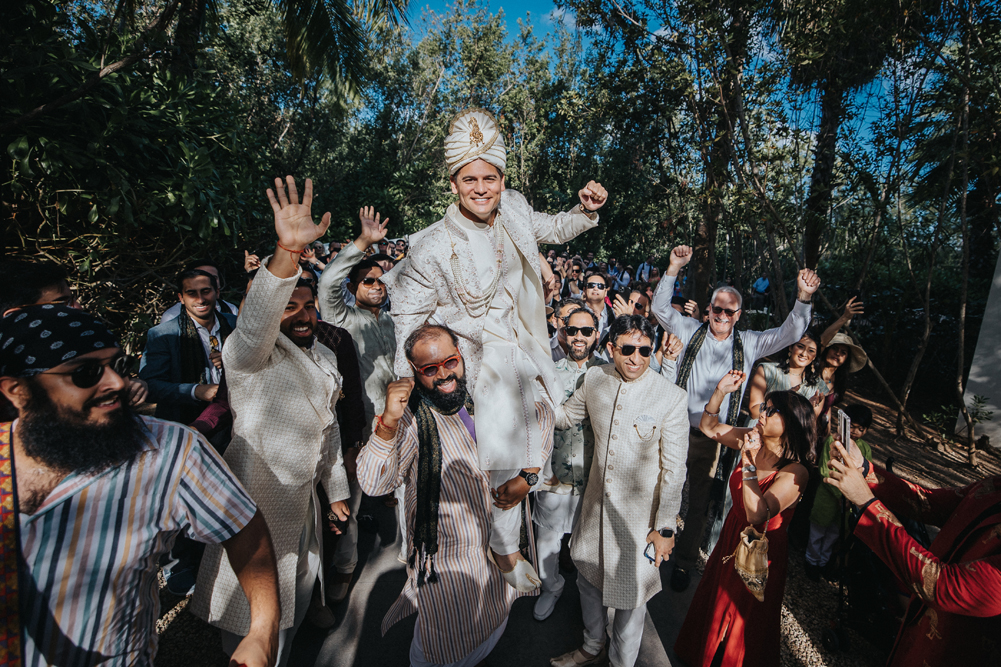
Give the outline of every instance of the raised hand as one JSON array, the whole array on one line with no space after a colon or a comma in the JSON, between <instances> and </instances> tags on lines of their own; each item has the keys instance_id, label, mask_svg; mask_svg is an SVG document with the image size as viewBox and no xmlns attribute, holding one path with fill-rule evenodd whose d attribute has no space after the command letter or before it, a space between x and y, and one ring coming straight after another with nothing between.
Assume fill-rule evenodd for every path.
<instances>
[{"instance_id":1,"label":"raised hand","mask_svg":"<svg viewBox=\"0 0 1001 667\"><path fill-rule=\"evenodd\" d=\"M672 276L677 276L681 268L687 265L691 260L694 252L690 246L682 245L674 248L671 252L669 259L669 265L667 271L667 275Z\"/></svg>"},{"instance_id":2,"label":"raised hand","mask_svg":"<svg viewBox=\"0 0 1001 667\"><path fill-rule=\"evenodd\" d=\"M359 217L361 224L361 232L357 241L361 244L365 244L363 249L376 244L383 240L387 236L388 216L383 222L379 213L371 206L366 206L359 209Z\"/></svg>"},{"instance_id":3,"label":"raised hand","mask_svg":"<svg viewBox=\"0 0 1001 667\"><path fill-rule=\"evenodd\" d=\"M582 206L589 211L594 211L601 208L607 200L608 195L607 190L598 183L592 180L582 189L578 193Z\"/></svg>"},{"instance_id":4,"label":"raised hand","mask_svg":"<svg viewBox=\"0 0 1001 667\"><path fill-rule=\"evenodd\" d=\"M820 288L821 281L818 275L812 269L802 269L797 276L797 285L799 294L798 299L805 301L809 301L814 293Z\"/></svg>"},{"instance_id":5,"label":"raised hand","mask_svg":"<svg viewBox=\"0 0 1001 667\"><path fill-rule=\"evenodd\" d=\"M761 442L760 435L757 430L751 430L745 436L742 443L741 451L742 465L753 465L756 454L761 449Z\"/></svg>"},{"instance_id":6,"label":"raised hand","mask_svg":"<svg viewBox=\"0 0 1001 667\"><path fill-rule=\"evenodd\" d=\"M828 465L831 473L824 481L841 491L845 498L857 506L863 505L872 498L873 494L860 469L854 463L847 465L841 462L848 459L847 453L838 441L832 441L832 455Z\"/></svg>"},{"instance_id":7,"label":"raised hand","mask_svg":"<svg viewBox=\"0 0 1001 667\"><path fill-rule=\"evenodd\" d=\"M304 192L301 205L293 176L286 176L287 189L280 178L275 178L275 190L268 188L267 193L275 218L275 229L282 248L294 252L299 252L310 244L324 235L329 227L331 214L325 212L319 225L314 224L311 212L312 194L312 179L306 179Z\"/></svg>"},{"instance_id":8,"label":"raised hand","mask_svg":"<svg viewBox=\"0 0 1001 667\"><path fill-rule=\"evenodd\" d=\"M612 304L613 314L617 317L624 315L630 315L634 314L634 306L630 304L623 298L621 294L616 294Z\"/></svg>"},{"instance_id":9,"label":"raised hand","mask_svg":"<svg viewBox=\"0 0 1001 667\"><path fill-rule=\"evenodd\" d=\"M850 322L855 315L860 315L864 313L863 303L859 297L852 297L846 305L842 317L846 322Z\"/></svg>"},{"instance_id":10,"label":"raised hand","mask_svg":"<svg viewBox=\"0 0 1001 667\"><path fill-rule=\"evenodd\" d=\"M662 344L664 358L673 361L679 357L683 348L683 344L680 338L673 334L669 334L664 337Z\"/></svg>"},{"instance_id":11,"label":"raised hand","mask_svg":"<svg viewBox=\"0 0 1001 667\"><path fill-rule=\"evenodd\" d=\"M392 429L396 427L406 407L413 389L415 380L408 377L393 381L387 387L385 407L382 417L383 424L388 428Z\"/></svg>"},{"instance_id":12,"label":"raised hand","mask_svg":"<svg viewBox=\"0 0 1001 667\"><path fill-rule=\"evenodd\" d=\"M245 272L250 272L259 268L260 268L260 261L259 257L255 254L251 254L245 249L245 259L244 266Z\"/></svg>"},{"instance_id":13,"label":"raised hand","mask_svg":"<svg viewBox=\"0 0 1001 667\"><path fill-rule=\"evenodd\" d=\"M743 371L731 370L724 375L719 382L717 388L721 393L728 394L734 392L742 385L747 375Z\"/></svg>"},{"instance_id":14,"label":"raised hand","mask_svg":"<svg viewBox=\"0 0 1001 667\"><path fill-rule=\"evenodd\" d=\"M697 319L701 319L698 314L698 305L697 301L691 299L685 302L684 309L688 316Z\"/></svg>"}]
</instances>

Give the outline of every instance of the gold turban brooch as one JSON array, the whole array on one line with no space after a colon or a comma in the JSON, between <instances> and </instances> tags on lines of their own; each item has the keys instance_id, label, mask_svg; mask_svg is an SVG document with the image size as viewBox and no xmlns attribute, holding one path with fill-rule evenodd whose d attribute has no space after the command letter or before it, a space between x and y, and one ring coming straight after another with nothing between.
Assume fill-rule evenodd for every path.
<instances>
[{"instance_id":1,"label":"gold turban brooch","mask_svg":"<svg viewBox=\"0 0 1001 667\"><path fill-rule=\"evenodd\" d=\"M499 127L491 113L483 109L466 109L455 116L451 123L445 143L445 157L450 176L455 174L460 168L479 158L496 167L503 173L506 167L506 151Z\"/></svg>"}]
</instances>

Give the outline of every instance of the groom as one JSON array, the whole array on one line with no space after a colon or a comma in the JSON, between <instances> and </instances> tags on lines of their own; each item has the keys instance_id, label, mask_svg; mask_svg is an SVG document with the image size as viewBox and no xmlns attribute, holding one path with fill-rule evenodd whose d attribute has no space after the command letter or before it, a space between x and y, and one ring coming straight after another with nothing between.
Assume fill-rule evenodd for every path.
<instances>
[{"instance_id":1,"label":"groom","mask_svg":"<svg viewBox=\"0 0 1001 667\"><path fill-rule=\"evenodd\" d=\"M568 212L551 215L535 212L520 193L505 189L506 150L500 130L491 114L479 108L460 112L452 121L444 147L452 191L458 198L442 219L411 238L411 253L383 279L389 289L398 344L395 369L401 376L412 375L403 346L412 331L430 319L456 331L475 405L482 406L475 414L479 466L489 474L494 502L490 543L493 557L508 583L524 593L538 588L538 575L520 553L521 512L513 510L538 483L543 464L543 439L534 407L537 401L559 402L563 393L551 357L539 263L538 243L563 244L598 224L597 210L605 204L607 191L592 180L579 192L580 204Z\"/></svg>"}]
</instances>

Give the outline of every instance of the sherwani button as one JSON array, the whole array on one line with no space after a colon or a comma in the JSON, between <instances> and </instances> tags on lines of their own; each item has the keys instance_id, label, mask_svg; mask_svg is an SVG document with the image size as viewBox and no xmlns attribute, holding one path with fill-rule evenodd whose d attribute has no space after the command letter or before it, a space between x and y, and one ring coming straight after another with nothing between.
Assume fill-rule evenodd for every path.
<instances>
[{"instance_id":1,"label":"sherwani button","mask_svg":"<svg viewBox=\"0 0 1001 667\"><path fill-rule=\"evenodd\" d=\"M606 492L605 496L610 498L611 494L610 492Z\"/></svg>"},{"instance_id":2,"label":"sherwani button","mask_svg":"<svg viewBox=\"0 0 1001 667\"><path fill-rule=\"evenodd\" d=\"M617 440L617 435L613 434L611 437L612 440Z\"/></svg>"},{"instance_id":3,"label":"sherwani button","mask_svg":"<svg viewBox=\"0 0 1001 667\"><path fill-rule=\"evenodd\" d=\"M620 423L618 419L616 419L615 421L614 419L614 424L617 425Z\"/></svg>"},{"instance_id":4,"label":"sherwani button","mask_svg":"<svg viewBox=\"0 0 1001 667\"><path fill-rule=\"evenodd\" d=\"M610 450L608 451L609 455L614 455L615 453L614 451Z\"/></svg>"},{"instance_id":5,"label":"sherwani button","mask_svg":"<svg viewBox=\"0 0 1001 667\"><path fill-rule=\"evenodd\" d=\"M612 479L607 477L606 482L607 483L611 484L612 483Z\"/></svg>"},{"instance_id":6,"label":"sherwani button","mask_svg":"<svg viewBox=\"0 0 1001 667\"><path fill-rule=\"evenodd\" d=\"M614 468L614 466L610 464L609 464L608 468L609 470L613 470Z\"/></svg>"}]
</instances>

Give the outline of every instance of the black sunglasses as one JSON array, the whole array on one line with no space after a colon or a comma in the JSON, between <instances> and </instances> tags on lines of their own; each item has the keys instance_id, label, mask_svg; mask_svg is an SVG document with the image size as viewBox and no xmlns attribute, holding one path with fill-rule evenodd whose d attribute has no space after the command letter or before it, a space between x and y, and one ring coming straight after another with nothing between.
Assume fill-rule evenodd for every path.
<instances>
[{"instance_id":1,"label":"black sunglasses","mask_svg":"<svg viewBox=\"0 0 1001 667\"><path fill-rule=\"evenodd\" d=\"M653 348L650 346L623 345L624 346L614 345L619 348L624 356L631 356L637 349L642 357L649 357Z\"/></svg>"},{"instance_id":2,"label":"black sunglasses","mask_svg":"<svg viewBox=\"0 0 1001 667\"><path fill-rule=\"evenodd\" d=\"M574 336L580 333L586 337L589 337L593 335L595 331L595 328L591 326L580 327L572 326L567 326L563 328L568 336Z\"/></svg>"},{"instance_id":3,"label":"black sunglasses","mask_svg":"<svg viewBox=\"0 0 1001 667\"><path fill-rule=\"evenodd\" d=\"M69 375L75 387L85 389L93 387L102 379L106 368L110 367L119 376L124 378L133 358L126 355L118 355L106 363L95 359L86 359L71 371L63 372L45 371L41 374Z\"/></svg>"},{"instance_id":4,"label":"black sunglasses","mask_svg":"<svg viewBox=\"0 0 1001 667\"><path fill-rule=\"evenodd\" d=\"M370 286L376 283L383 283L380 279L370 277L366 277L360 281L362 285L366 286Z\"/></svg>"},{"instance_id":5,"label":"black sunglasses","mask_svg":"<svg viewBox=\"0 0 1001 667\"><path fill-rule=\"evenodd\" d=\"M589 282L585 284L587 289L608 289L604 282Z\"/></svg>"},{"instance_id":6,"label":"black sunglasses","mask_svg":"<svg viewBox=\"0 0 1001 667\"><path fill-rule=\"evenodd\" d=\"M768 406L767 407L765 403L761 403L759 407L760 413L765 416L769 417L773 416L779 412L779 409L773 405L774 406Z\"/></svg>"},{"instance_id":7,"label":"black sunglasses","mask_svg":"<svg viewBox=\"0 0 1001 667\"><path fill-rule=\"evenodd\" d=\"M711 308L713 313L718 315L724 312L726 313L728 317L732 317L742 309L728 309L712 305Z\"/></svg>"}]
</instances>

